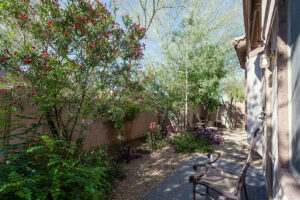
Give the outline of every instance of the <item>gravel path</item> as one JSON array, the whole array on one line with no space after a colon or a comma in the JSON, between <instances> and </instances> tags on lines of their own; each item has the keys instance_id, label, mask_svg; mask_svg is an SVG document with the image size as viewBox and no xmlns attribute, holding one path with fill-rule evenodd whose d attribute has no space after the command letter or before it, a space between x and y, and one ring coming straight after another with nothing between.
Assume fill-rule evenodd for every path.
<instances>
[{"instance_id":1,"label":"gravel path","mask_svg":"<svg viewBox=\"0 0 300 200\"><path fill-rule=\"evenodd\" d=\"M110 200L139 200L141 199L152 190L157 187L160 183L191 158L196 155L196 153L184 154L175 152L171 145L150 154L144 154L141 158L131 161L130 164L125 165L125 169L127 170L127 175L125 179L116 183L115 188L111 196ZM238 163L243 164L249 149L250 145L247 144L247 136L244 130L237 129L235 130L227 130L223 131L224 143L221 145L215 147L215 151L221 152L223 160L233 161ZM253 166L261 166L261 159L259 156L255 156Z\"/></svg>"},{"instance_id":2,"label":"gravel path","mask_svg":"<svg viewBox=\"0 0 300 200\"><path fill-rule=\"evenodd\" d=\"M132 161L124 167L128 170L127 175L125 179L116 183L115 189L112 194L111 199L114 200L138 200L140 199L153 189L167 177L173 173L174 171L191 158L194 154L184 154L175 152L172 147L168 146L150 154L142 155L142 157L138 159Z\"/></svg>"}]
</instances>

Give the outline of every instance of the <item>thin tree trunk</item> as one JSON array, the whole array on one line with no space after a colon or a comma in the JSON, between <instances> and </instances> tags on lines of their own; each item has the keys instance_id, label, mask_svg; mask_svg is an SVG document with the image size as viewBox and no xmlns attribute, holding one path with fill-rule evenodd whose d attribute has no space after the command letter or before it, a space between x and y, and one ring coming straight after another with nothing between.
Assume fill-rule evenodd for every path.
<instances>
[{"instance_id":1,"label":"thin tree trunk","mask_svg":"<svg viewBox=\"0 0 300 200\"><path fill-rule=\"evenodd\" d=\"M184 130L186 130L188 125L188 88L189 90L188 85L188 74L187 63L188 65L187 60L187 51L186 54L186 59L185 74L185 80L186 78L185 83L185 106L184 121Z\"/></svg>"},{"instance_id":2,"label":"thin tree trunk","mask_svg":"<svg viewBox=\"0 0 300 200\"><path fill-rule=\"evenodd\" d=\"M59 135L58 131L57 131L52 115L51 117L51 113L49 111L45 113L45 116L51 132L53 136L54 136L58 137Z\"/></svg>"}]
</instances>

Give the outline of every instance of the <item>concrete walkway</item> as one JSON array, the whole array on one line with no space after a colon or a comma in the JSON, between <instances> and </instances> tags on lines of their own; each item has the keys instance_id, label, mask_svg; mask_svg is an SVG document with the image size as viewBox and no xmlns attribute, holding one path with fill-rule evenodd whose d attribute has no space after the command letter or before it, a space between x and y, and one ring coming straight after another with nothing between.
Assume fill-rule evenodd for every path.
<instances>
[{"instance_id":1,"label":"concrete walkway","mask_svg":"<svg viewBox=\"0 0 300 200\"><path fill-rule=\"evenodd\" d=\"M192 200L192 185L188 181L189 176L195 174L192 168L193 165L197 163L206 163L208 160L208 158L200 155L195 155L170 176L167 178L154 189L143 198L145 200ZM246 182L249 200L268 200L263 173L262 168L250 166L248 170L247 175ZM236 173L240 171L243 165L239 164L235 162L231 162L227 160L221 160L221 159L215 163L215 167L216 166L223 169L229 172L231 171ZM217 195L217 192L212 195L217 199L222 200L227 198L225 198ZM205 191L204 187L201 188L199 187L196 189ZM197 199L208 199L205 197L201 197ZM209 193L212 194L212 192Z\"/></svg>"}]
</instances>

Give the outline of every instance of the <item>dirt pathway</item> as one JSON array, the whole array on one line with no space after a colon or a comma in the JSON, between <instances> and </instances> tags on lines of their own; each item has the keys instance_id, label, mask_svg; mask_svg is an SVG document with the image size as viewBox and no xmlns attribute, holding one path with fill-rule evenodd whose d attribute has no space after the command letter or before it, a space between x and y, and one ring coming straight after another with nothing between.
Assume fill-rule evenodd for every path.
<instances>
[{"instance_id":1,"label":"dirt pathway","mask_svg":"<svg viewBox=\"0 0 300 200\"><path fill-rule=\"evenodd\" d=\"M115 200L139 200L154 188L167 177L171 175L176 169L195 155L195 153L185 154L175 152L171 145L150 154L143 155L141 158L134 160L125 166L127 171L127 175L125 179L116 183L115 189L112 194L110 199ZM227 130L223 131L224 144L215 147L215 151L221 152L222 156L220 157L223 159L240 163L244 162L246 156L250 146L246 143L247 136L244 130L239 129L235 130ZM255 156L254 166L261 166L261 157Z\"/></svg>"}]
</instances>

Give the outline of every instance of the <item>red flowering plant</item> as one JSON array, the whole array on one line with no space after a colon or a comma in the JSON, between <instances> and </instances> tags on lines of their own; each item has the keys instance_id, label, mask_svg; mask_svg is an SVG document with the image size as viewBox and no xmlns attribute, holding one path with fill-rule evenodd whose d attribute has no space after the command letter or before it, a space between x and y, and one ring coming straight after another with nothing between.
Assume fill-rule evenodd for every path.
<instances>
[{"instance_id":1,"label":"red flowering plant","mask_svg":"<svg viewBox=\"0 0 300 200\"><path fill-rule=\"evenodd\" d=\"M38 115L45 120L53 135L60 135L70 141L74 139L75 132L83 133L86 128L87 122L94 120L91 116L96 113L94 104L108 94L106 92L125 87L119 83L130 79L131 71L143 56L143 45L141 41L146 33L142 27L135 25L127 15L123 17L122 25L118 23L113 13L109 11L106 5L98 1L91 2L84 0L23 0L11 0L1 4L0 15L0 66L4 71L9 81L8 84L14 92L16 87L20 87L27 98L20 100L28 103L38 105L40 109Z\"/></svg>"},{"instance_id":2,"label":"red flowering plant","mask_svg":"<svg viewBox=\"0 0 300 200\"><path fill-rule=\"evenodd\" d=\"M157 123L155 122L151 122L149 126L149 129L151 133L155 133L155 132L157 128Z\"/></svg>"},{"instance_id":3,"label":"red flowering plant","mask_svg":"<svg viewBox=\"0 0 300 200\"><path fill-rule=\"evenodd\" d=\"M163 138L162 134L161 133L161 126L156 123L158 122L151 122L149 125L149 132L147 133L146 144L151 147L152 152L153 151L159 148L165 147L168 143L168 142L167 138Z\"/></svg>"}]
</instances>

